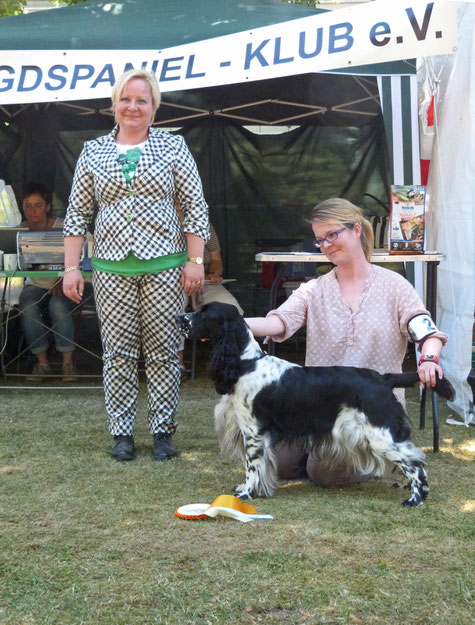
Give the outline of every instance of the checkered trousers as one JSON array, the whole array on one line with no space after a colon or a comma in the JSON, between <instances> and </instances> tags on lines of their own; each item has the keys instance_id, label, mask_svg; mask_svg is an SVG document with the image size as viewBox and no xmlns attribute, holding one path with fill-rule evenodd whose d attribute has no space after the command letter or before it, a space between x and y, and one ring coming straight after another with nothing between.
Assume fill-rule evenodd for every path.
<instances>
[{"instance_id":1,"label":"checkered trousers","mask_svg":"<svg viewBox=\"0 0 475 625\"><path fill-rule=\"evenodd\" d=\"M134 430L138 391L138 361L141 350L144 356L148 390L148 420L151 433L163 432L173 434L176 429L174 417L178 401L180 373L177 352L181 341L174 316L183 310L184 296L181 284L181 267L159 273L128 277L93 271L93 283L103 345L103 371L106 408L109 416L109 428L112 435L131 435Z\"/></svg>"}]
</instances>

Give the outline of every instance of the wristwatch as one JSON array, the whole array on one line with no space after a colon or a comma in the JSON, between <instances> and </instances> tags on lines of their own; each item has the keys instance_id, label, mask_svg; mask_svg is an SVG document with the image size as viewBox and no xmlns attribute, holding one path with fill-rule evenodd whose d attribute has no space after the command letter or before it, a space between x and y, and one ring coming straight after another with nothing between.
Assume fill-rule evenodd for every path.
<instances>
[{"instance_id":1,"label":"wristwatch","mask_svg":"<svg viewBox=\"0 0 475 625\"><path fill-rule=\"evenodd\" d=\"M439 363L438 357L436 355L424 354L420 358L418 364L419 367L423 362L432 362L438 365Z\"/></svg>"},{"instance_id":2,"label":"wristwatch","mask_svg":"<svg viewBox=\"0 0 475 625\"><path fill-rule=\"evenodd\" d=\"M201 265L203 264L203 258L201 257L189 257L187 262L191 262L196 264Z\"/></svg>"}]
</instances>

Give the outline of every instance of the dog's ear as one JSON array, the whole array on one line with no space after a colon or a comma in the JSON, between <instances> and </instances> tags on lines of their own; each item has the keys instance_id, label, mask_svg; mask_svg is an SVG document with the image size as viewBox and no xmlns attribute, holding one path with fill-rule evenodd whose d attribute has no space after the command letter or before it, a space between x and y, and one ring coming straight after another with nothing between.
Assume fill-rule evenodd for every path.
<instances>
[{"instance_id":1,"label":"dog's ear","mask_svg":"<svg viewBox=\"0 0 475 625\"><path fill-rule=\"evenodd\" d=\"M240 352L236 338L237 334L234 322L225 321L221 330L214 342L214 349L208 369L211 378L215 383L216 392L222 395L233 393L235 383L238 381L242 371L242 365L240 357Z\"/></svg>"}]
</instances>

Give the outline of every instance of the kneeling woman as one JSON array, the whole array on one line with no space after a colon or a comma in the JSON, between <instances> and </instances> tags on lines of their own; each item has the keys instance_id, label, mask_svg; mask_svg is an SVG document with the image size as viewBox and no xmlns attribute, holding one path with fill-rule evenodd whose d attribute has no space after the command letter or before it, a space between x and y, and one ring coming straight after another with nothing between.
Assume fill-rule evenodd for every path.
<instances>
[{"instance_id":1,"label":"kneeling woman","mask_svg":"<svg viewBox=\"0 0 475 625\"><path fill-rule=\"evenodd\" d=\"M438 363L439 354L448 337L437 330L415 290L407 280L398 274L370 263L373 247L373 230L359 208L345 199L333 198L316 205L312 212L311 223L315 238L315 244L335 267L327 274L303 284L277 309L269 312L265 318L246 318L247 322L255 336L268 336L277 342L284 341L306 324L307 331L305 364L309 366L349 366L370 368L382 373L401 372L408 341L416 342L422 354L417 369L421 384L431 387L435 385L436 373L442 377L443 373ZM344 486L368 480L372 476L349 472L345 466L328 467L327 459L282 444L276 448L279 478L290 479L307 476L318 486ZM404 389L395 389L395 395L404 404Z\"/></svg>"}]
</instances>

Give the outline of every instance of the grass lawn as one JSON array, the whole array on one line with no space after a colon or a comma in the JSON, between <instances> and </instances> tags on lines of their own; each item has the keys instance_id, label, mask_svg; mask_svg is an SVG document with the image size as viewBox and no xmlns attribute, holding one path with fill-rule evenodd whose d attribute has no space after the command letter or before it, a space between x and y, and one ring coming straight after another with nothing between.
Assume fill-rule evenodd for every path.
<instances>
[{"instance_id":1,"label":"grass lawn","mask_svg":"<svg viewBox=\"0 0 475 625\"><path fill-rule=\"evenodd\" d=\"M173 509L186 503L210 502L242 481L244 469L238 462L220 458L213 428L213 408L217 397L211 384L203 375L182 385L176 440L181 456L165 463L153 463L150 458L151 439L145 425L146 389L141 389L136 436L138 459L129 463L117 463L108 457L110 444L101 390L1 390L0 499L0 624L5 625L70 625L233 624L305 624L466 625L475 623L473 606L475 494L473 488L474 430L444 424L450 410L441 401L441 452L433 455L430 410L426 430L418 431L418 391L409 392L408 410L415 428L413 440L427 451L430 496L425 506L410 510L400 505L405 493L390 487L391 477L343 489L318 489L305 482L282 483L272 499L253 501L259 512L273 514L275 521L255 521L245 524L226 518L188 521L175 518Z\"/></svg>"}]
</instances>

